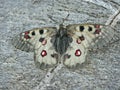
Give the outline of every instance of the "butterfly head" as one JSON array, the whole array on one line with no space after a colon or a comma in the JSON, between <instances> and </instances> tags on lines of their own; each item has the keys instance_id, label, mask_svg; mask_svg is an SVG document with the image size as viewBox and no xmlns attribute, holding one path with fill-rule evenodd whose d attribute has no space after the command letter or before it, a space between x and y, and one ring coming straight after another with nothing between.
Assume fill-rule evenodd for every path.
<instances>
[{"instance_id":1,"label":"butterfly head","mask_svg":"<svg viewBox=\"0 0 120 90\"><path fill-rule=\"evenodd\" d=\"M67 33L65 26L62 24L59 25L58 34L59 37L64 37Z\"/></svg>"}]
</instances>

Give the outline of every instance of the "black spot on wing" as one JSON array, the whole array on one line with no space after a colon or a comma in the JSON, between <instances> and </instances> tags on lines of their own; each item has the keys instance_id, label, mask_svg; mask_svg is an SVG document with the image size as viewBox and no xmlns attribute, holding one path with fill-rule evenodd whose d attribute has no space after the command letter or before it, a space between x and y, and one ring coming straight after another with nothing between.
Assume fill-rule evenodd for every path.
<instances>
[{"instance_id":1,"label":"black spot on wing","mask_svg":"<svg viewBox=\"0 0 120 90\"><path fill-rule=\"evenodd\" d=\"M38 33L43 34L44 32L44 30L42 29L38 31L40 32Z\"/></svg>"},{"instance_id":2,"label":"black spot on wing","mask_svg":"<svg viewBox=\"0 0 120 90\"><path fill-rule=\"evenodd\" d=\"M34 36L35 35L35 31L34 30L31 34Z\"/></svg>"},{"instance_id":3,"label":"black spot on wing","mask_svg":"<svg viewBox=\"0 0 120 90\"><path fill-rule=\"evenodd\" d=\"M43 42L45 38L40 38L39 41L42 42Z\"/></svg>"},{"instance_id":4,"label":"black spot on wing","mask_svg":"<svg viewBox=\"0 0 120 90\"><path fill-rule=\"evenodd\" d=\"M84 26L80 26L79 28L81 32L84 31Z\"/></svg>"},{"instance_id":5,"label":"black spot on wing","mask_svg":"<svg viewBox=\"0 0 120 90\"><path fill-rule=\"evenodd\" d=\"M82 41L85 40L85 37L83 35L78 38Z\"/></svg>"},{"instance_id":6,"label":"black spot on wing","mask_svg":"<svg viewBox=\"0 0 120 90\"><path fill-rule=\"evenodd\" d=\"M52 56L50 57L58 59L58 54L54 54L56 53L50 55Z\"/></svg>"},{"instance_id":7,"label":"black spot on wing","mask_svg":"<svg viewBox=\"0 0 120 90\"><path fill-rule=\"evenodd\" d=\"M92 31L92 27L89 26L88 30L89 32Z\"/></svg>"}]
</instances>

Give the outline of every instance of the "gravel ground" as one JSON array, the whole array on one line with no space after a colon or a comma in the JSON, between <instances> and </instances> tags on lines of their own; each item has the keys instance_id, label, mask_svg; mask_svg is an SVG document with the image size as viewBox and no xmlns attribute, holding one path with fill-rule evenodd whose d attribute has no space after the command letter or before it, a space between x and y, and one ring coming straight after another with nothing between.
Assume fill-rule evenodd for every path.
<instances>
[{"instance_id":1,"label":"gravel ground","mask_svg":"<svg viewBox=\"0 0 120 90\"><path fill-rule=\"evenodd\" d=\"M43 81L45 74L46 76L46 71L41 70L35 67L35 65L33 59L33 53L28 53L18 50L17 50L12 46L11 41L13 37L21 32L37 27L52 26L58 26L67 15L69 13L70 15L68 19L65 23L66 25L70 24L87 23L96 23L105 24L105 23L108 19L110 15L114 14L116 10L120 7L120 0L0 0L0 34L1 32L0 39L0 90L36 90L36 87L38 87L41 81L42 79ZM46 90L120 90L120 41L114 43L104 50L106 52L100 51L96 52L91 52L89 56L88 54L89 61L88 59L89 62L79 69L74 70L70 70L66 68L63 68L58 71L51 80L49 86L45 85L47 86L43 89ZM120 20L116 25L116 30L120 31ZM120 35L120 33L117 34Z\"/></svg>"}]
</instances>

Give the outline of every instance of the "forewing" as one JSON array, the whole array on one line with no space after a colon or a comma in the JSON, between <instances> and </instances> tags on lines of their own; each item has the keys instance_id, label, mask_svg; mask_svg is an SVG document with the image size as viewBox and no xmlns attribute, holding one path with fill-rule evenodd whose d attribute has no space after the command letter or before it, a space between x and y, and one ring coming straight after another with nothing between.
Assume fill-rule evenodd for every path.
<instances>
[{"instance_id":1,"label":"forewing","mask_svg":"<svg viewBox=\"0 0 120 90\"><path fill-rule=\"evenodd\" d=\"M87 47L91 48L91 46L97 46L95 47L100 48L107 44L113 37L115 32L113 28L110 26L105 25L93 24L74 24L76 25L71 25L67 26L68 30L68 31L71 35L72 36L76 38L77 39L77 43L83 42L80 44L83 44L85 48L89 48Z\"/></svg>"},{"instance_id":2,"label":"forewing","mask_svg":"<svg viewBox=\"0 0 120 90\"><path fill-rule=\"evenodd\" d=\"M15 36L12 40L12 44L18 49L29 52L30 51L34 51L34 49L39 47L40 46L44 43L43 41L47 38L51 37L54 33L55 35L56 29L55 27L49 27L47 28L37 28L27 31L20 33L20 35Z\"/></svg>"}]
</instances>

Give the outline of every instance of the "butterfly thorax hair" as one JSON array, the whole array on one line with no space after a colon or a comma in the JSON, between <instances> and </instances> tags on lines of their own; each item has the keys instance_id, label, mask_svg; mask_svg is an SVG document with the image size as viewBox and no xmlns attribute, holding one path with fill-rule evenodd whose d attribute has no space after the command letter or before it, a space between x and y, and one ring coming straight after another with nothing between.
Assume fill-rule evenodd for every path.
<instances>
[{"instance_id":1,"label":"butterfly thorax hair","mask_svg":"<svg viewBox=\"0 0 120 90\"><path fill-rule=\"evenodd\" d=\"M60 23L59 28L56 33L56 35L51 39L53 39L52 42L54 47L56 51L57 52L61 55L65 53L67 50L67 49L72 41L72 39L67 32L67 31L66 27L62 24L61 25Z\"/></svg>"}]
</instances>

